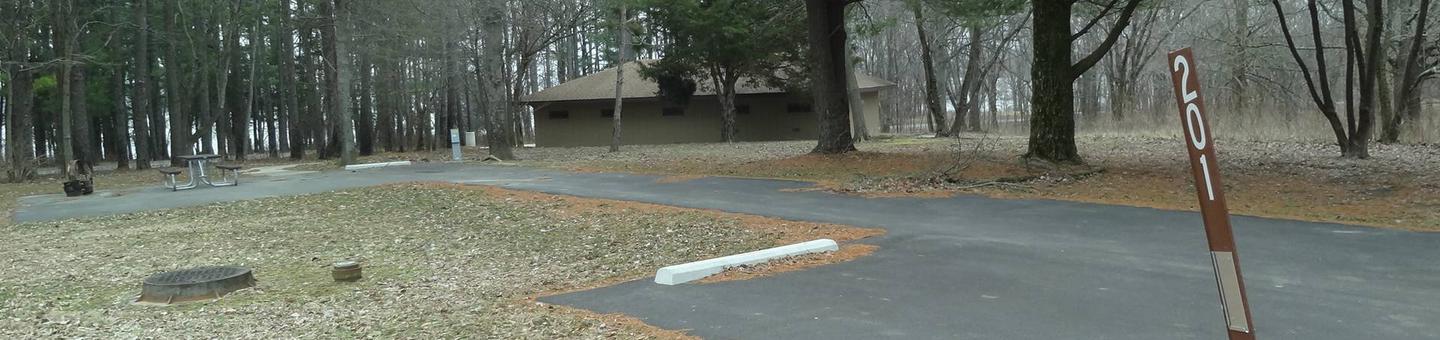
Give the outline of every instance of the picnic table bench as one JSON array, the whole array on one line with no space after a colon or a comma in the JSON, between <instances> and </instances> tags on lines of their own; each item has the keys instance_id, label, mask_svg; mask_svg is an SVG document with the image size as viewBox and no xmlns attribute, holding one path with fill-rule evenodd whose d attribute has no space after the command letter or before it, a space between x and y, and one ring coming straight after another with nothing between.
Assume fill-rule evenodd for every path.
<instances>
[{"instance_id":1,"label":"picnic table bench","mask_svg":"<svg viewBox=\"0 0 1440 340\"><path fill-rule=\"evenodd\" d=\"M243 166L228 164L216 164L215 167L220 170L220 177L218 181L211 181L206 172L206 166L212 160L219 159L220 155L210 154L177 156L186 162L189 173L189 182L182 184L178 182L177 177L183 170L176 168L161 168L157 170L165 176L164 185L175 191L193 189L203 184L215 187L224 186L233 186L238 185L239 172Z\"/></svg>"}]
</instances>

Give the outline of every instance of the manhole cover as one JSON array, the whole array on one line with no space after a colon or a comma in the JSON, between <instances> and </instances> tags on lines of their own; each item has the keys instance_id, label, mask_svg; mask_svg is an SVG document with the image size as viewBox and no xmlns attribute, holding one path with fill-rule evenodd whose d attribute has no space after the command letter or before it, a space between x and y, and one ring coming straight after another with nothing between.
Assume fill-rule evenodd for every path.
<instances>
[{"instance_id":1,"label":"manhole cover","mask_svg":"<svg viewBox=\"0 0 1440 340\"><path fill-rule=\"evenodd\" d=\"M216 267L204 267L154 274L144 280L141 294L137 299L138 303L171 304L183 302L217 299L224 295L237 290L255 286L255 280L251 270L243 267L223 266Z\"/></svg>"}]
</instances>

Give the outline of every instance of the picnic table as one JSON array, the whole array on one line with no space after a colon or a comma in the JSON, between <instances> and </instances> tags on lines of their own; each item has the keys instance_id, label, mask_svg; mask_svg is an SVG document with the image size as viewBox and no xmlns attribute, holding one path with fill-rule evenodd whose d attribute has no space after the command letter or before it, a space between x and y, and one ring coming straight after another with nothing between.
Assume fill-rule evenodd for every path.
<instances>
[{"instance_id":1,"label":"picnic table","mask_svg":"<svg viewBox=\"0 0 1440 340\"><path fill-rule=\"evenodd\" d=\"M167 170L163 169L160 171L168 177L168 186L175 190L184 190L196 188L201 184L217 187L220 186L231 186L238 185L238 166L234 166L216 165L222 171L220 181L211 181L206 172L207 164L213 160L220 159L221 156L214 154L200 154L198 155L190 155L176 156L180 159L186 161L190 177L188 182L184 184L176 183L175 177L180 171L175 169Z\"/></svg>"}]
</instances>

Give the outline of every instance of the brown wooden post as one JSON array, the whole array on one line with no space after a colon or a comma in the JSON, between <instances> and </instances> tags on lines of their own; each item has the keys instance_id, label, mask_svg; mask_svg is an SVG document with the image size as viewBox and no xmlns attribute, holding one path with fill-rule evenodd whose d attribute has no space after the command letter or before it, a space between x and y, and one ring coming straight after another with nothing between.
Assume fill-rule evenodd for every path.
<instances>
[{"instance_id":1,"label":"brown wooden post","mask_svg":"<svg viewBox=\"0 0 1440 340\"><path fill-rule=\"evenodd\" d=\"M1254 339L1254 330L1227 208L1225 203L1214 143L1214 135L1209 124L1203 98L1200 94L1200 84L1193 54L1189 47L1168 53L1171 70L1175 96L1179 109L1190 163L1218 286L1229 339Z\"/></svg>"}]
</instances>

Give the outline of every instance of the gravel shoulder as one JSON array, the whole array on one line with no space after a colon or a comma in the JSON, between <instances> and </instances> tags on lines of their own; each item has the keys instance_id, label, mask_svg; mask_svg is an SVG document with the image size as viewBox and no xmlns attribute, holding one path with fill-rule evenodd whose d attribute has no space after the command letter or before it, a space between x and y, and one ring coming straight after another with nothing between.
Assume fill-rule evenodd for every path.
<instances>
[{"instance_id":1,"label":"gravel shoulder","mask_svg":"<svg viewBox=\"0 0 1440 340\"><path fill-rule=\"evenodd\" d=\"M994 197L1067 200L1180 210L1197 210L1187 161L1179 137L1093 135L1077 137L1078 146L1088 165L1060 167L1020 162L1027 140L1022 137L969 134L954 138L902 138L882 139L859 144L860 152L834 156L809 155L810 141L628 146L620 153L607 153L605 148L541 148L521 150L522 164L582 171L642 173L674 176L679 179L707 176L761 177L813 181L832 191L878 196L940 196L958 194L980 194ZM1238 214L1426 231L1440 231L1440 145L1372 145L1372 160L1341 159L1333 146L1316 142L1229 140L1217 141L1225 187L1232 212Z\"/></svg>"},{"instance_id":2,"label":"gravel shoulder","mask_svg":"<svg viewBox=\"0 0 1440 340\"><path fill-rule=\"evenodd\" d=\"M604 338L685 338L683 333L653 329L634 319L616 315L602 315L534 302L536 296L610 284L646 276L661 266L770 247L792 240L826 237L848 240L874 235L855 228L625 202L547 195L476 186L412 183L291 197L274 198L116 216L0 226L0 272L13 274L0 276L0 338L488 338L511 339ZM218 301L169 307L131 305L141 279L156 272L203 265L239 265L255 269L258 287L236 292ZM356 283L336 284L329 277L328 264L346 259L362 261L366 278Z\"/></svg>"}]
</instances>

